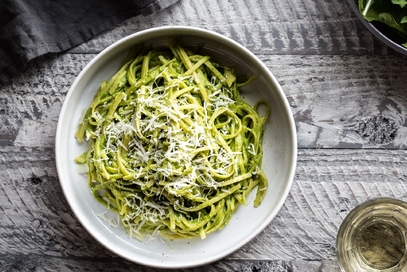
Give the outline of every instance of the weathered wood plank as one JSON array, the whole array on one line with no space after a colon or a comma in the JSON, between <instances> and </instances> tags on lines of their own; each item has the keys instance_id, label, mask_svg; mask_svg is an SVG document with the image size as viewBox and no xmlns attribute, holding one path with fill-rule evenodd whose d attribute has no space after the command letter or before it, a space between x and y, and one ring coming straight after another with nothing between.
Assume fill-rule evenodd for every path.
<instances>
[{"instance_id":1,"label":"weathered wood plank","mask_svg":"<svg viewBox=\"0 0 407 272\"><path fill-rule=\"evenodd\" d=\"M70 54L68 55L49 55L41 57L29 63L23 74L14 78L10 83L0 87L0 146L8 145L27 146L53 146L55 141L55 133L60 110L67 92L78 74L84 67L95 55Z\"/></svg>"},{"instance_id":2,"label":"weathered wood plank","mask_svg":"<svg viewBox=\"0 0 407 272\"><path fill-rule=\"evenodd\" d=\"M274 74L280 83L289 101L297 126L299 148L399 148L406 149L407 139L404 135L407 131L407 124L405 117L407 110L407 85L403 76L407 73L407 57L399 57L390 55L378 56L347 56L341 55L325 56L303 55L258 55ZM0 145L33 146L54 146L55 131L60 109L66 94L75 78L83 68L95 55L91 54L68 54L64 55L52 55L33 62L22 76L16 78L0 92Z\"/></svg>"},{"instance_id":3,"label":"weathered wood plank","mask_svg":"<svg viewBox=\"0 0 407 272\"><path fill-rule=\"evenodd\" d=\"M281 211L268 227L252 241L227 258L233 260L255 260L314 261L319 262L323 260L335 261L335 238L342 220L355 206L368 199L384 196L407 200L407 186L405 182L407 175L407 151L399 150L386 150L368 149L364 150L342 149L307 149L299 150L298 165L294 183L290 193ZM1 204L0 223L0 254L18 255L41 254L62 258L109 258L113 255L96 242L76 220L64 198L58 180L53 158L53 150L49 148L21 148L17 150L13 147L4 147L0 153L0 160L4 162L0 167L0 178L1 182L0 193Z\"/></svg>"},{"instance_id":4,"label":"weathered wood plank","mask_svg":"<svg viewBox=\"0 0 407 272\"><path fill-rule=\"evenodd\" d=\"M300 148L361 148L365 147L396 148L406 148L406 140L404 136L406 132L405 112L407 108L407 86L404 76L407 72L407 57L375 56L301 56L260 56L261 58L275 75L282 86L290 103L297 126L298 136L298 143Z\"/></svg>"},{"instance_id":5,"label":"weathered wood plank","mask_svg":"<svg viewBox=\"0 0 407 272\"><path fill-rule=\"evenodd\" d=\"M60 109L67 93L76 76L96 54L117 40L140 30L169 25L190 25L215 31L233 39L250 49L266 64L278 79L289 101L297 125L299 150L298 163L294 183L289 195L281 210L268 227L249 243L223 260L203 267L177 271L323 271L339 271L335 253L335 238L342 220L355 206L368 199L384 196L407 200L406 136L407 88L405 77L407 70L407 58L388 48L370 34L352 12L346 0L300 0L296 1L258 0L228 1L182 0L175 5L152 16L133 18L64 54L43 56L30 63L24 73L0 89L0 271L100 271L108 269L114 271L157 271L125 260L113 254L98 244L76 219L63 195L56 171L54 152L55 132Z\"/></svg>"},{"instance_id":6,"label":"weathered wood plank","mask_svg":"<svg viewBox=\"0 0 407 272\"><path fill-rule=\"evenodd\" d=\"M266 272L270 271L277 272L294 272L298 271L317 272L337 272L339 270L335 262L329 261L304 261L298 260L286 262L282 260L262 260L258 261L248 260L232 260L226 259L222 261L200 267L187 269L178 269L174 270L162 269L158 270L151 268L138 265L117 257L99 258L61 258L39 255L0 255L0 264L3 263L1 267L10 272L54 271L74 272L83 271L107 271L126 272L130 271L145 272L161 271L162 272L200 272L204 271L211 272L228 272L233 271L256 272Z\"/></svg>"},{"instance_id":7,"label":"weathered wood plank","mask_svg":"<svg viewBox=\"0 0 407 272\"><path fill-rule=\"evenodd\" d=\"M186 25L204 28L220 33L237 41L257 54L394 54L398 54L374 37L363 25L352 12L346 0L339 0L334 2L327 0L316 1L312 0L284 1L245 0L236 2L225 0L212 1L200 0L180 1L173 6L156 14L145 17L135 17L81 45L70 51L79 53L90 52L99 52L114 42L126 36L136 32L154 27L173 25Z\"/></svg>"}]
</instances>

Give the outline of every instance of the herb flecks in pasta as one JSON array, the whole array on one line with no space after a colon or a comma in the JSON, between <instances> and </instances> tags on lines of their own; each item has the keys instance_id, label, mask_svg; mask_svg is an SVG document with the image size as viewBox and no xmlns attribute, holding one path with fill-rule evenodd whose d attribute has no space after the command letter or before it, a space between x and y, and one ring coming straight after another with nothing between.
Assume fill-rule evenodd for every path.
<instances>
[{"instance_id":1,"label":"herb flecks in pasta","mask_svg":"<svg viewBox=\"0 0 407 272\"><path fill-rule=\"evenodd\" d=\"M88 182L94 197L110 209L119 213L122 224L131 235L139 239L159 233L165 237L178 238L206 237L209 233L222 228L227 224L239 204L246 204L246 197L257 186L257 191L254 206L260 205L268 187L268 182L261 168L263 125L268 116L260 117L256 110L240 97L238 87L245 84L237 81L233 68L223 67L211 60L209 56L198 55L170 40L168 48L146 48L141 45L137 46L121 69L108 81L102 83L75 135L79 142L88 141L90 148L75 161L88 166Z\"/></svg>"}]
</instances>

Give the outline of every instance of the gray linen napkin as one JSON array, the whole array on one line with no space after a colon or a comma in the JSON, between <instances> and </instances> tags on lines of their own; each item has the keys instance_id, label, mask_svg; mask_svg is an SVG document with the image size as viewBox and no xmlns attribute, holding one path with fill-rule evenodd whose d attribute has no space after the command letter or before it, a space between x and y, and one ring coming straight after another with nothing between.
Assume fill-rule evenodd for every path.
<instances>
[{"instance_id":1,"label":"gray linen napkin","mask_svg":"<svg viewBox=\"0 0 407 272\"><path fill-rule=\"evenodd\" d=\"M64 51L80 44L90 39L97 34L134 16L151 14L167 7L177 2L179 0L0 0L0 85L9 82L11 78L22 71L27 62L39 56L49 53L56 53Z\"/></svg>"}]
</instances>

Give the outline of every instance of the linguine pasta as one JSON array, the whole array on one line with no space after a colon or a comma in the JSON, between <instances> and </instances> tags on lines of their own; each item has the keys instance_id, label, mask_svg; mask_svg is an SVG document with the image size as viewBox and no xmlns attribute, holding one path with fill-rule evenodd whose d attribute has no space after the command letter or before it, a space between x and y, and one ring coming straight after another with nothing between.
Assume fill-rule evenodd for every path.
<instances>
[{"instance_id":1,"label":"linguine pasta","mask_svg":"<svg viewBox=\"0 0 407 272\"><path fill-rule=\"evenodd\" d=\"M268 104L261 100L254 108L241 98L238 88L252 80L240 84L232 68L220 66L208 56L196 54L170 39L166 48L152 48L141 45L136 46L121 69L108 81L102 82L75 135L79 142L88 141L89 146L86 152L76 158L77 163L87 165L87 174L89 186L95 198L112 210L119 214L121 223L132 236L142 240L147 235L159 234L173 239L198 237L205 238L207 234L224 227L228 222L239 204L246 204L246 196L257 187L254 206L260 205L269 184L261 168L263 127L268 115ZM261 103L267 106L266 116L260 116L256 110Z\"/></svg>"}]
</instances>

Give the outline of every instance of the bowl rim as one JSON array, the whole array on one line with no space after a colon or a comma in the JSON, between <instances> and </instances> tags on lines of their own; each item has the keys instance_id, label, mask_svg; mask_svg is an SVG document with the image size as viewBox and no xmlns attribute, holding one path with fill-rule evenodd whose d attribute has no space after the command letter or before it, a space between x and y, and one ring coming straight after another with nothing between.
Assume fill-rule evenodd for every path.
<instances>
[{"instance_id":1,"label":"bowl rim","mask_svg":"<svg viewBox=\"0 0 407 272\"><path fill-rule=\"evenodd\" d=\"M214 262L223 258L239 249L250 241L260 233L275 217L282 207L287 198L293 183L297 161L297 137L295 124L291 109L285 94L280 85L268 67L253 53L245 47L232 39L213 31L197 27L187 26L161 26L151 28L134 33L114 42L99 53L83 68L72 84L66 96L60 112L56 133L55 147L56 165L58 175L61 187L65 197L72 211L78 220L91 236L108 250L121 257L132 262L139 264L157 268L166 268L175 269L196 267ZM157 31L168 32L172 35L171 31L183 32L183 35L209 35L227 44L238 48L255 60L258 65L265 71L267 71L268 75L272 80L275 87L273 92L277 92L280 99L282 109L289 114L287 116L289 129L291 132L289 144L292 149L288 156L289 168L285 185L282 190L273 213L270 214L252 234L248 236L239 243L235 243L228 251L221 254L215 258L207 258L199 262L188 262L177 265L170 265L166 263L149 263L142 260L136 260L125 255L112 245L104 242L92 232L92 227L85 224L85 219L81 214L77 212L77 206L69 196L67 189L68 185L64 183L70 180L62 175L61 170L64 166L60 160L62 149L61 144L64 135L62 135L63 117L70 99L81 79L95 62L104 57L109 51L122 44L134 39L141 38L149 33Z\"/></svg>"},{"instance_id":2,"label":"bowl rim","mask_svg":"<svg viewBox=\"0 0 407 272\"><path fill-rule=\"evenodd\" d=\"M367 29L375 36L385 44L389 47L398 52L402 54L407 55L407 48L406 48L390 39L382 32L377 29L373 24L366 21L360 13L357 5L355 1L356 0L348 0L348 2L351 7L353 11L353 12Z\"/></svg>"}]
</instances>

